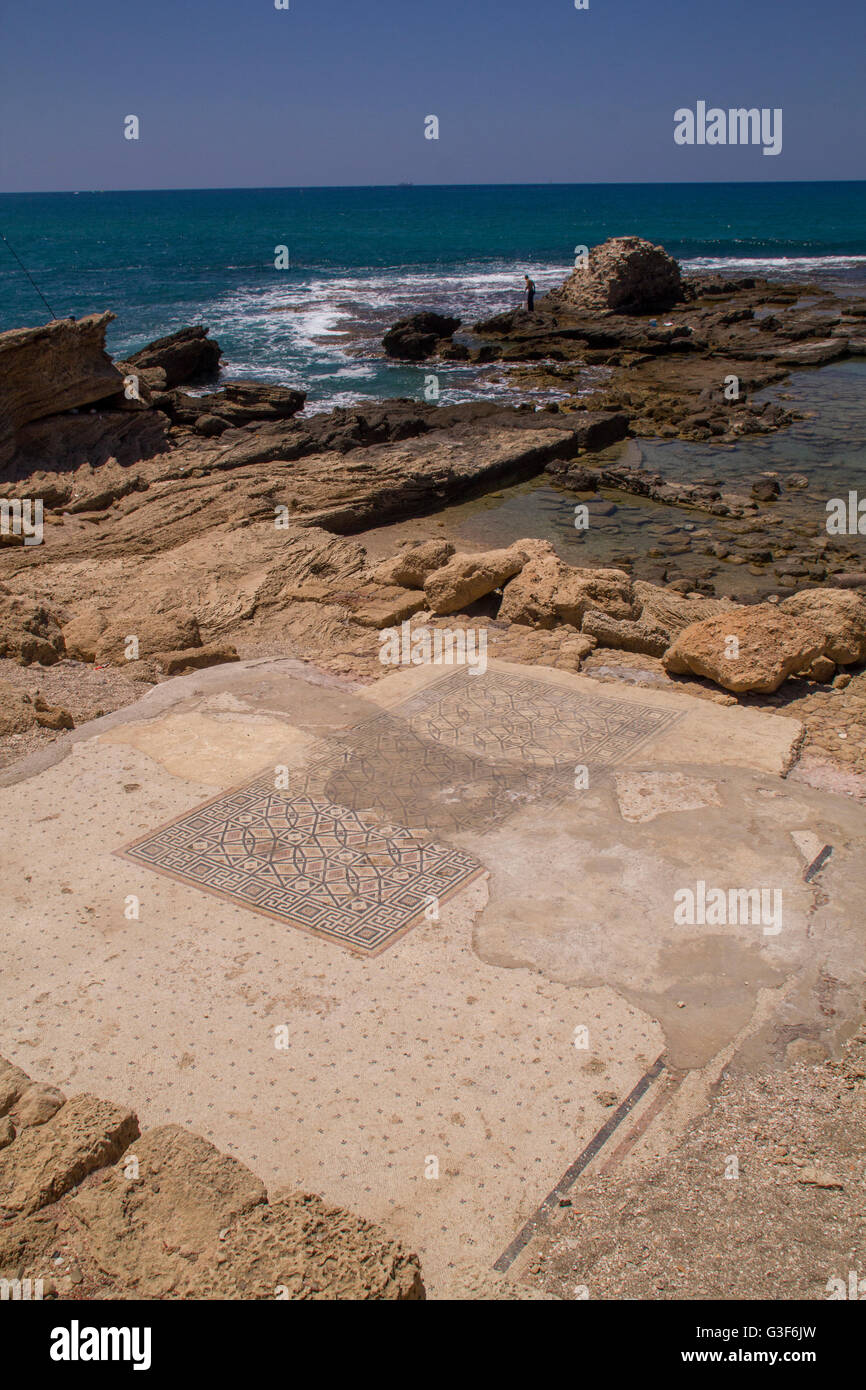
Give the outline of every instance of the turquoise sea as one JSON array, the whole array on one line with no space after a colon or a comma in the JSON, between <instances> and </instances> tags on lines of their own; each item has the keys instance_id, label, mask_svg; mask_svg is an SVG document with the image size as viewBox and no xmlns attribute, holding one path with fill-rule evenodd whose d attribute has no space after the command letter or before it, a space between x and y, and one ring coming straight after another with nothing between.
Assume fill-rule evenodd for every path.
<instances>
[{"instance_id":1,"label":"turquoise sea","mask_svg":"<svg viewBox=\"0 0 866 1390\"><path fill-rule=\"evenodd\" d=\"M734 269L782 278L814 278L843 291L866 293L866 182L810 184L431 186L0 194L0 227L58 317L109 309L118 315L109 332L109 350L121 355L187 323L205 322L224 348L226 373L302 387L316 410L361 399L423 394L424 368L388 363L380 353L381 332L398 317L425 307L454 311L468 323L519 302L524 271L544 290L568 274L577 244L593 245L612 235L639 234L661 243L689 269ZM44 322L48 313L8 249L0 241L0 330ZM438 372L443 401L510 395L498 371L452 366ZM275 247L288 247L289 269L275 269Z\"/></svg>"}]
</instances>

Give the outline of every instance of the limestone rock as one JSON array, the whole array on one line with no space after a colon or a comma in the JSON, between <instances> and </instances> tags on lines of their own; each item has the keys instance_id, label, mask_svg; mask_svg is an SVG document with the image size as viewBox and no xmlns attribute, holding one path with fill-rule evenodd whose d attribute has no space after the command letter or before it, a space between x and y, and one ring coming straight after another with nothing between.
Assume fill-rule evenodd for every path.
<instances>
[{"instance_id":1,"label":"limestone rock","mask_svg":"<svg viewBox=\"0 0 866 1390\"><path fill-rule=\"evenodd\" d=\"M437 614L446 614L461 611L478 599L498 588L522 569L525 557L517 547L472 554L456 553L445 565L431 573L424 582L424 589L431 611Z\"/></svg>"},{"instance_id":2,"label":"limestone rock","mask_svg":"<svg viewBox=\"0 0 866 1390\"><path fill-rule=\"evenodd\" d=\"M705 618L718 614L733 606L732 600L701 597L690 597L645 581L637 580L633 583L635 597L640 606L640 617L642 622L665 632L670 642L686 627Z\"/></svg>"},{"instance_id":3,"label":"limestone rock","mask_svg":"<svg viewBox=\"0 0 866 1390\"><path fill-rule=\"evenodd\" d=\"M586 267L576 267L553 297L556 302L581 311L638 314L654 312L669 308L685 297L678 263L661 247L635 236L613 238L590 250Z\"/></svg>"},{"instance_id":4,"label":"limestone rock","mask_svg":"<svg viewBox=\"0 0 866 1390\"><path fill-rule=\"evenodd\" d=\"M418 1260L381 1228L350 1213L327 1205L319 1196L293 1192L246 1212L226 1233L220 1245L221 1261L210 1259L187 1271L186 1282L190 1296L209 1299L230 1299L349 1300L417 1301L426 1298Z\"/></svg>"},{"instance_id":5,"label":"limestone rock","mask_svg":"<svg viewBox=\"0 0 866 1390\"><path fill-rule=\"evenodd\" d=\"M101 636L108 624L109 618L105 611L97 607L89 607L72 618L63 628L63 636L67 655L74 659L89 662L96 661L96 651Z\"/></svg>"},{"instance_id":6,"label":"limestone rock","mask_svg":"<svg viewBox=\"0 0 866 1390\"><path fill-rule=\"evenodd\" d=\"M66 730L74 728L74 721L70 712L62 706L50 706L41 695L37 695L33 703L36 723L41 727L56 730Z\"/></svg>"},{"instance_id":7,"label":"limestone rock","mask_svg":"<svg viewBox=\"0 0 866 1390\"><path fill-rule=\"evenodd\" d=\"M4 1059L0 1058L0 1116L5 1116L17 1102L26 1089L32 1084L29 1076L21 1069Z\"/></svg>"},{"instance_id":8,"label":"limestone rock","mask_svg":"<svg viewBox=\"0 0 866 1390\"><path fill-rule=\"evenodd\" d=\"M573 671L579 671L583 659L596 648L595 639L563 624L552 630L533 628L516 623L506 624L503 632L496 631L493 635L493 655L499 659L520 664L553 666Z\"/></svg>"},{"instance_id":9,"label":"limestone rock","mask_svg":"<svg viewBox=\"0 0 866 1390\"><path fill-rule=\"evenodd\" d=\"M219 1232L268 1198L263 1183L244 1165L178 1125L163 1125L142 1135L129 1155L138 1159L138 1178L128 1177L128 1160L120 1161L99 1184L70 1198L71 1213L87 1229L89 1250L110 1277L127 1290L139 1290L151 1297L161 1298L175 1290L189 1268L196 1278L200 1258L208 1251L217 1253Z\"/></svg>"},{"instance_id":10,"label":"limestone rock","mask_svg":"<svg viewBox=\"0 0 866 1390\"><path fill-rule=\"evenodd\" d=\"M64 641L58 620L42 603L29 597L10 594L0 594L0 657L14 658L21 664L39 663L49 665L56 663L64 653Z\"/></svg>"},{"instance_id":11,"label":"limestone rock","mask_svg":"<svg viewBox=\"0 0 866 1390\"><path fill-rule=\"evenodd\" d=\"M591 610L583 617L581 632L595 638L599 646L660 657L667 650L670 640L666 631L647 622L642 617L637 620L617 619L599 611Z\"/></svg>"},{"instance_id":12,"label":"limestone rock","mask_svg":"<svg viewBox=\"0 0 866 1390\"><path fill-rule=\"evenodd\" d=\"M592 452L602 450L625 438L628 432L629 422L628 416L620 411L615 412L582 410L577 410L562 416L563 422L572 430L575 448L583 449ZM568 475L570 471L577 477L582 470L581 465L576 465L573 460L556 461L551 463L545 471L555 474ZM580 482L567 476L562 479L575 490L580 490Z\"/></svg>"},{"instance_id":13,"label":"limestone rock","mask_svg":"<svg viewBox=\"0 0 866 1390\"><path fill-rule=\"evenodd\" d=\"M506 478L515 481L536 475L549 460L573 450L573 432L559 428L500 426L498 421L492 426L477 425L460 431L432 430L420 437L364 448L362 457L347 464L345 458L320 455L304 457L291 472L298 521L343 533L353 533L420 510L432 502L457 497L484 482Z\"/></svg>"},{"instance_id":14,"label":"limestone rock","mask_svg":"<svg viewBox=\"0 0 866 1390\"><path fill-rule=\"evenodd\" d=\"M77 322L71 319L55 320L36 328L16 329L0 334L0 467L11 459L15 452L15 440L18 430L31 422L92 403L122 389L122 378L104 348L106 326L114 317L112 313L91 314Z\"/></svg>"},{"instance_id":15,"label":"limestone rock","mask_svg":"<svg viewBox=\"0 0 866 1390\"><path fill-rule=\"evenodd\" d=\"M422 592L393 586L371 584L345 593L332 593L331 599L347 609L354 621L365 627L380 629L391 627L406 620L425 606L426 600Z\"/></svg>"},{"instance_id":16,"label":"limestone rock","mask_svg":"<svg viewBox=\"0 0 866 1390\"><path fill-rule=\"evenodd\" d=\"M839 337L797 344L781 350L776 354L779 361L789 366L823 365L847 355L849 351L849 344L847 339Z\"/></svg>"},{"instance_id":17,"label":"limestone rock","mask_svg":"<svg viewBox=\"0 0 866 1390\"><path fill-rule=\"evenodd\" d=\"M866 587L866 572L862 571L855 571L842 574L835 574L831 576L829 581L834 587L845 588L862 588Z\"/></svg>"},{"instance_id":18,"label":"limestone rock","mask_svg":"<svg viewBox=\"0 0 866 1390\"><path fill-rule=\"evenodd\" d=\"M828 1190L844 1190L844 1182L834 1175L815 1166L808 1165L799 1170L796 1177L798 1183Z\"/></svg>"},{"instance_id":19,"label":"limestone rock","mask_svg":"<svg viewBox=\"0 0 866 1390\"><path fill-rule=\"evenodd\" d=\"M166 432L169 422L166 416L155 410L128 413L120 409L92 409L76 414L67 413L35 421L18 430L15 441L13 478L21 480L19 490L22 495L40 495L31 491L30 480L33 474L44 470L45 460L50 460L54 470L50 477L53 491L68 496L74 492L73 472L82 467L100 468L111 463L124 469L169 450ZM99 503L98 496L90 503L93 509L108 505L107 501Z\"/></svg>"},{"instance_id":20,"label":"limestone rock","mask_svg":"<svg viewBox=\"0 0 866 1390\"><path fill-rule=\"evenodd\" d=\"M111 1298L416 1300L425 1298L419 1262L381 1228L345 1210L328 1206L319 1197L293 1191L278 1194L269 1205L263 1183L243 1163L221 1152L203 1138L172 1124L140 1134L134 1114L85 1094L65 1103L54 1087L32 1084L21 1070L0 1057L0 1095L22 1095L12 1115L0 1117L0 1278L42 1278L53 1255L62 1252L57 1275L62 1294L73 1295L81 1282Z\"/></svg>"},{"instance_id":21,"label":"limestone rock","mask_svg":"<svg viewBox=\"0 0 866 1390\"><path fill-rule=\"evenodd\" d=\"M82 463L69 475L70 489L64 500L64 511L70 513L101 511L116 501L139 489L142 485L140 473L133 467L121 466L116 458L112 457L107 462L94 466L89 462Z\"/></svg>"},{"instance_id":22,"label":"limestone rock","mask_svg":"<svg viewBox=\"0 0 866 1390\"><path fill-rule=\"evenodd\" d=\"M165 1297L182 1281L188 1269L196 1279L201 1256L219 1251L219 1232L267 1199L265 1186L244 1164L221 1152L203 1138L172 1124L145 1132L128 1155L137 1159L138 1179L128 1178L129 1163L125 1160L112 1169L99 1184L76 1194L68 1203L74 1217L86 1227L88 1247L102 1269L124 1289L144 1292L151 1297Z\"/></svg>"},{"instance_id":23,"label":"limestone rock","mask_svg":"<svg viewBox=\"0 0 866 1390\"><path fill-rule=\"evenodd\" d=\"M449 338L460 325L461 319L432 312L421 312L400 320L387 331L382 341L386 354L391 357L406 360L422 360L433 352L439 340Z\"/></svg>"},{"instance_id":24,"label":"limestone rock","mask_svg":"<svg viewBox=\"0 0 866 1390\"><path fill-rule=\"evenodd\" d=\"M87 1094L72 1097L47 1123L25 1129L0 1156L0 1210L27 1215L56 1200L82 1181L92 1171L116 1160L139 1133L137 1119L130 1111Z\"/></svg>"},{"instance_id":25,"label":"limestone rock","mask_svg":"<svg viewBox=\"0 0 866 1390\"><path fill-rule=\"evenodd\" d=\"M199 647L194 647L183 650L157 653L156 661L164 673L169 676L184 672L239 661L236 648L228 644L213 643Z\"/></svg>"},{"instance_id":26,"label":"limestone rock","mask_svg":"<svg viewBox=\"0 0 866 1390\"><path fill-rule=\"evenodd\" d=\"M264 383L242 380L224 381L219 391L199 396L191 396L179 390L171 391L165 400L160 399L160 405L175 423L194 425L200 434L221 434L228 426L242 426L253 423L290 419L302 409L306 400L306 393L295 389ZM204 420L217 419L218 427L204 427Z\"/></svg>"},{"instance_id":27,"label":"limestone rock","mask_svg":"<svg viewBox=\"0 0 866 1390\"><path fill-rule=\"evenodd\" d=\"M112 617L100 635L95 647L95 658L98 663L124 665L128 662L125 655L128 639L133 636L138 639L138 658L145 658L164 652L176 652L202 646L197 620L191 612L180 608L161 612L146 612L141 609L131 612L124 618Z\"/></svg>"},{"instance_id":28,"label":"limestone rock","mask_svg":"<svg viewBox=\"0 0 866 1390\"><path fill-rule=\"evenodd\" d=\"M779 606L781 612L807 620L817 626L825 635L824 655L836 664L845 665L866 660L866 597L848 589L827 588L802 591L782 601Z\"/></svg>"},{"instance_id":29,"label":"limestone rock","mask_svg":"<svg viewBox=\"0 0 866 1390\"><path fill-rule=\"evenodd\" d=\"M36 714L32 699L25 691L5 680L0 680L0 734L5 735L24 732L31 728L36 721Z\"/></svg>"},{"instance_id":30,"label":"limestone rock","mask_svg":"<svg viewBox=\"0 0 866 1390\"><path fill-rule=\"evenodd\" d=\"M422 589L428 576L445 565L454 554L454 546L445 540L432 539L406 547L391 558L381 563L373 572L373 577L379 582L410 589Z\"/></svg>"},{"instance_id":31,"label":"limestone rock","mask_svg":"<svg viewBox=\"0 0 866 1390\"><path fill-rule=\"evenodd\" d=\"M21 1131L29 1127L43 1124L52 1118L66 1101L65 1095L56 1087L42 1083L33 1083L23 1093L10 1112L10 1116L17 1130Z\"/></svg>"},{"instance_id":32,"label":"limestone rock","mask_svg":"<svg viewBox=\"0 0 866 1390\"><path fill-rule=\"evenodd\" d=\"M212 413L198 414L194 419L193 426L198 434L208 438L221 436L230 426L227 420Z\"/></svg>"},{"instance_id":33,"label":"limestone rock","mask_svg":"<svg viewBox=\"0 0 866 1390\"><path fill-rule=\"evenodd\" d=\"M788 676L806 670L823 651L825 637L811 622L779 611L775 605L763 604L734 609L691 625L682 631L663 659L664 668L671 674L691 674L706 677L735 694L752 690L762 693L774 693ZM738 655L727 656L725 651L736 649L730 639L738 639Z\"/></svg>"},{"instance_id":34,"label":"limestone rock","mask_svg":"<svg viewBox=\"0 0 866 1390\"><path fill-rule=\"evenodd\" d=\"M119 364L124 371L132 372L160 368L165 374L165 385L169 388L209 378L218 371L221 354L220 344L208 337L208 329L200 325L185 327L147 345Z\"/></svg>"},{"instance_id":35,"label":"limestone rock","mask_svg":"<svg viewBox=\"0 0 866 1390\"><path fill-rule=\"evenodd\" d=\"M366 567L366 550L355 541L317 528L298 529L287 536L283 547L284 555L272 576L257 594L257 603L273 602L282 607L287 598L302 597L307 586L322 585L322 592L332 592L358 582Z\"/></svg>"},{"instance_id":36,"label":"limestone rock","mask_svg":"<svg viewBox=\"0 0 866 1390\"><path fill-rule=\"evenodd\" d=\"M826 656L819 656L802 672L803 678L822 683L828 683L833 680L836 672L836 664Z\"/></svg>"},{"instance_id":37,"label":"limestone rock","mask_svg":"<svg viewBox=\"0 0 866 1390\"><path fill-rule=\"evenodd\" d=\"M773 501L781 495L781 488L777 477L773 475L766 475L752 482L751 494L758 501Z\"/></svg>"},{"instance_id":38,"label":"limestone rock","mask_svg":"<svg viewBox=\"0 0 866 1390\"><path fill-rule=\"evenodd\" d=\"M613 569L577 569L562 562L549 543L539 542L518 576L506 585L498 617L533 627L550 628L560 621L580 629L584 616L589 610L598 610L615 619L633 620L640 613L630 578L623 572Z\"/></svg>"}]
</instances>

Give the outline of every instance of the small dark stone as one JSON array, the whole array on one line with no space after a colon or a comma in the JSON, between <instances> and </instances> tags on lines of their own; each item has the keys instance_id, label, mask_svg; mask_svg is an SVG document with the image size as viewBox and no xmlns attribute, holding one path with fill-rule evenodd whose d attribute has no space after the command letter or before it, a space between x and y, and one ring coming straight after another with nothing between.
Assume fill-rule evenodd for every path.
<instances>
[{"instance_id":1,"label":"small dark stone","mask_svg":"<svg viewBox=\"0 0 866 1390\"><path fill-rule=\"evenodd\" d=\"M752 485L751 494L756 500L763 501L769 501L774 500L779 496L781 491L778 479L766 477L757 479Z\"/></svg>"}]
</instances>

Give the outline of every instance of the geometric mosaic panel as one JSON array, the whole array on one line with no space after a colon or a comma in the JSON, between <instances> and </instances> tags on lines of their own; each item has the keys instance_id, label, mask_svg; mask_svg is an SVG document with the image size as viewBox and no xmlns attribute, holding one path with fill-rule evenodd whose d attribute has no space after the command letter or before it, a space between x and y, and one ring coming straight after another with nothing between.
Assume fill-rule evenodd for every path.
<instances>
[{"instance_id":1,"label":"geometric mosaic panel","mask_svg":"<svg viewBox=\"0 0 866 1390\"><path fill-rule=\"evenodd\" d=\"M541 801L552 806L573 790L575 765L584 764L594 771L627 758L682 717L679 712L652 708L626 701L573 692L545 681L498 671L470 675L465 668L431 684L392 708L324 741L327 751L311 759L297 781L299 790L358 809L369 809L408 826L422 826L438 834L488 831L526 805Z\"/></svg>"},{"instance_id":2,"label":"geometric mosaic panel","mask_svg":"<svg viewBox=\"0 0 866 1390\"><path fill-rule=\"evenodd\" d=\"M421 736L491 760L512 761L541 768L580 762L590 766L609 766L633 754L637 747L682 718L679 712L657 709L618 699L577 693L543 680L497 671L475 676L456 672L404 701L400 708L401 717Z\"/></svg>"},{"instance_id":3,"label":"geometric mosaic panel","mask_svg":"<svg viewBox=\"0 0 866 1390\"><path fill-rule=\"evenodd\" d=\"M616 764L681 718L681 714L602 696L579 694L542 680L496 671L474 674L462 668L348 730L323 738L305 765L290 773L290 789L275 788L274 766L140 838L119 853L130 860L372 957L420 921L434 898L442 903L485 870L474 856L440 841L440 836L468 831L483 833L527 805L542 801L552 807L573 789L574 768L581 763L592 769Z\"/></svg>"},{"instance_id":4,"label":"geometric mosaic panel","mask_svg":"<svg viewBox=\"0 0 866 1390\"><path fill-rule=\"evenodd\" d=\"M554 770L492 762L422 737L391 711L374 717L350 730L323 740L323 751L297 773L297 790L359 810L366 810L409 827L422 827L430 833L444 836L464 832L484 833L527 804L542 801L554 806L569 783Z\"/></svg>"},{"instance_id":5,"label":"geometric mosaic panel","mask_svg":"<svg viewBox=\"0 0 866 1390\"><path fill-rule=\"evenodd\" d=\"M130 860L372 957L424 918L433 898L441 903L485 871L477 859L457 849L414 836L411 831L342 806L275 791L271 772L269 786L264 778L221 795L134 841L119 854Z\"/></svg>"}]
</instances>

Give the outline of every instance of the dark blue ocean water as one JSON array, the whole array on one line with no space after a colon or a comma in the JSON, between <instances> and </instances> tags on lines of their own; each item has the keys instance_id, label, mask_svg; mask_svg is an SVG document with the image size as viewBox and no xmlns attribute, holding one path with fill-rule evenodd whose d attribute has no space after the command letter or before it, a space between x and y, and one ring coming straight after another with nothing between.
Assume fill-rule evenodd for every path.
<instances>
[{"instance_id":1,"label":"dark blue ocean water","mask_svg":"<svg viewBox=\"0 0 866 1390\"><path fill-rule=\"evenodd\" d=\"M422 395L424 370L385 362L378 347L383 329L396 318L427 306L455 311L468 323L519 302L523 272L530 271L542 291L568 274L577 244L593 245L612 235L638 234L663 244L688 268L732 268L784 278L816 278L839 289L866 293L866 182L817 184L581 185L336 188L0 195L0 226L59 317L110 309L118 316L109 333L109 350L121 355L187 323L205 322L225 349L227 373L303 387L319 409L369 396ZM0 241L0 330L43 322L48 314L6 247ZM444 401L509 393L498 372L451 366L439 372ZM277 246L288 246L290 269L274 268Z\"/></svg>"}]
</instances>

